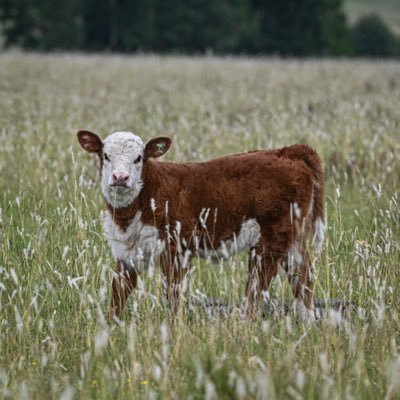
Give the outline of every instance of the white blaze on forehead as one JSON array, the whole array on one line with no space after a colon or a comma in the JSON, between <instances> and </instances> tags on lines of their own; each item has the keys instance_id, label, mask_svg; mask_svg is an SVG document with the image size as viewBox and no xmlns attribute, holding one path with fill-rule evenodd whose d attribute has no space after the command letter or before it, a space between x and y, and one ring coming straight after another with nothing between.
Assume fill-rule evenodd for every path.
<instances>
[{"instance_id":1,"label":"white blaze on forehead","mask_svg":"<svg viewBox=\"0 0 400 400\"><path fill-rule=\"evenodd\" d=\"M114 156L117 157L121 155L122 156L127 153L129 153L133 156L134 155L143 155L144 145L143 141L137 136L131 132L123 131L119 131L111 134L104 140L104 146L103 150L110 158Z\"/></svg>"},{"instance_id":2,"label":"white blaze on forehead","mask_svg":"<svg viewBox=\"0 0 400 400\"><path fill-rule=\"evenodd\" d=\"M110 205L116 208L120 208L125 207L132 203L138 195L143 185L141 177L143 157L145 147L142 140L131 132L121 131L113 133L106 138L103 143L103 150L104 158L102 173L102 182L101 182L103 194ZM129 175L129 187L116 187L110 186L113 181L112 174L123 173ZM140 161L135 163L140 156Z\"/></svg>"}]
</instances>

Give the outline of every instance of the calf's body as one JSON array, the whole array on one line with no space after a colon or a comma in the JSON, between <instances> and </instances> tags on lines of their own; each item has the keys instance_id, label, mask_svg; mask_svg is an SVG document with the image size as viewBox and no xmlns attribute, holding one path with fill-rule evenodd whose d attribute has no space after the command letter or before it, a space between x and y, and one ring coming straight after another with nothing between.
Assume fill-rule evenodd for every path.
<instances>
[{"instance_id":1,"label":"calf's body","mask_svg":"<svg viewBox=\"0 0 400 400\"><path fill-rule=\"evenodd\" d=\"M166 279L166 294L173 311L177 308L181 283L186 272L190 267L191 258L198 255L215 259L229 259L232 255L245 250L249 251L248 281L245 294L247 315L254 315L263 292L277 273L279 264L285 268L296 299L295 308L301 319L313 318L314 308L312 266L307 246L308 238L318 249L322 244L324 232L324 210L323 206L324 180L319 157L309 146L296 145L274 150L257 151L222 157L208 162L179 164L150 160L166 152L171 142L166 138L154 139L131 157L135 161L140 158L140 171L104 171L105 158L111 158L106 152L113 148L110 138L128 141L136 139L136 135L118 132L113 134L103 142L98 139L96 149L102 164L102 182L109 182L115 193L103 184L107 208L104 218L104 231L117 262L117 273L114 279L111 312L119 315L132 289L136 286L137 274L153 265L159 260ZM78 136L84 149L88 140L94 140L89 131L79 131ZM129 187L114 182L128 181L127 176L138 177ZM117 152L113 157L128 157ZM117 162L117 169L127 169ZM104 172L113 178L105 177Z\"/></svg>"}]
</instances>

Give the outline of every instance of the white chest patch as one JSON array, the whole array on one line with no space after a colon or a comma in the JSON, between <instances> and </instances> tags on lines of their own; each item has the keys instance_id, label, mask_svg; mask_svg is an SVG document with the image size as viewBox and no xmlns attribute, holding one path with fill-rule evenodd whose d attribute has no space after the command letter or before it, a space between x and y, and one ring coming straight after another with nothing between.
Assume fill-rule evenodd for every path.
<instances>
[{"instance_id":1,"label":"white chest patch","mask_svg":"<svg viewBox=\"0 0 400 400\"><path fill-rule=\"evenodd\" d=\"M257 219L247 219L242 225L238 235L233 235L232 240L222 241L218 248L213 250L209 249L199 249L200 256L207 258L211 258L212 261L218 261L221 259L227 260L231 257L238 253L249 249L257 244L261 236L260 230L260 226L256 220Z\"/></svg>"},{"instance_id":2,"label":"white chest patch","mask_svg":"<svg viewBox=\"0 0 400 400\"><path fill-rule=\"evenodd\" d=\"M104 235L110 245L113 254L116 259L122 262L125 266L134 268L138 273L148 269L149 267L153 267L156 259L164 250L165 244L159 237L158 231L154 226L148 225L144 225L141 221L141 211L138 211L125 232L113 221L110 211L103 212L103 221Z\"/></svg>"}]
</instances>

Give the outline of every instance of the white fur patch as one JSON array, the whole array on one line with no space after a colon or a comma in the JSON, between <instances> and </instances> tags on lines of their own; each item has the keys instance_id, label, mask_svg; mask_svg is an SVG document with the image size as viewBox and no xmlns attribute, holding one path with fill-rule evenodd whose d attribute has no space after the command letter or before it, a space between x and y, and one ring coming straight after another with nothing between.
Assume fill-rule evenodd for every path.
<instances>
[{"instance_id":1,"label":"white fur patch","mask_svg":"<svg viewBox=\"0 0 400 400\"><path fill-rule=\"evenodd\" d=\"M295 267L300 266L303 264L303 259L300 250L300 244L296 241L290 248L288 252L288 270L289 274L291 273L291 269Z\"/></svg>"},{"instance_id":2,"label":"white fur patch","mask_svg":"<svg viewBox=\"0 0 400 400\"><path fill-rule=\"evenodd\" d=\"M326 228L324 222L320 219L322 218L317 218L314 223L313 230L314 228L314 235L312 241L312 245L315 250L316 253L319 254L321 253L325 237L325 230Z\"/></svg>"},{"instance_id":3,"label":"white fur patch","mask_svg":"<svg viewBox=\"0 0 400 400\"><path fill-rule=\"evenodd\" d=\"M130 132L121 131L113 133L106 138L103 143L103 153L109 160L105 159L103 164L101 185L103 194L107 202L114 208L120 208L128 206L135 200L143 186L141 175L143 162L144 144L142 140L137 136ZM129 174L130 187L121 187L109 186L112 182L112 174L121 172ZM137 163L134 162L141 156L141 161Z\"/></svg>"},{"instance_id":4,"label":"white fur patch","mask_svg":"<svg viewBox=\"0 0 400 400\"><path fill-rule=\"evenodd\" d=\"M109 211L105 211L103 214L104 237L108 240L113 254L115 258L123 263L127 267L133 267L138 273L146 270L150 267L154 267L155 259L161 254L165 247L165 243L159 239L159 234L156 227L148 225L144 225L141 221L141 211L138 211L126 231L122 231L118 225L114 222Z\"/></svg>"},{"instance_id":5,"label":"white fur patch","mask_svg":"<svg viewBox=\"0 0 400 400\"><path fill-rule=\"evenodd\" d=\"M293 309L296 316L301 322L310 322L315 321L315 314L313 309L307 309L303 301L298 299L295 299L293 305Z\"/></svg>"},{"instance_id":6,"label":"white fur patch","mask_svg":"<svg viewBox=\"0 0 400 400\"><path fill-rule=\"evenodd\" d=\"M213 250L209 249L199 249L200 256L214 260L227 259L238 253L256 245L259 240L261 235L260 230L260 226L256 220L257 219L247 219L242 225L238 236L233 235L232 240L222 241L217 249Z\"/></svg>"}]
</instances>

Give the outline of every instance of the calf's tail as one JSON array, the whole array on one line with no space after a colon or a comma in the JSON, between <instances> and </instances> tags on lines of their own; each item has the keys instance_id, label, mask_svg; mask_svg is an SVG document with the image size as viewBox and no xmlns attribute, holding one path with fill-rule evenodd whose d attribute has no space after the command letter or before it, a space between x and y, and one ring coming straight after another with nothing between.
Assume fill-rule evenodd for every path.
<instances>
[{"instance_id":1,"label":"calf's tail","mask_svg":"<svg viewBox=\"0 0 400 400\"><path fill-rule=\"evenodd\" d=\"M319 156L309 145L300 144L287 147L280 150L280 156L287 157L291 159L303 160L303 161L311 171L313 176L313 196L311 212L312 231L313 235L312 240L312 245L316 253L319 254L322 250L325 237L325 220L324 199L325 183L324 174L321 161Z\"/></svg>"},{"instance_id":2,"label":"calf's tail","mask_svg":"<svg viewBox=\"0 0 400 400\"><path fill-rule=\"evenodd\" d=\"M314 180L313 183L313 202L311 219L312 217L312 230L313 234L312 241L312 245L316 253L320 254L322 250L325 237L325 232L326 228L325 223L324 195L325 189L325 183L324 174L321 161L317 153L313 150L310 147L305 155L304 160L306 164L312 171Z\"/></svg>"}]
</instances>

